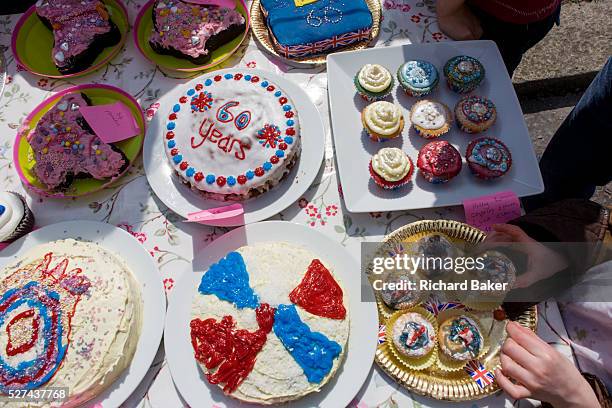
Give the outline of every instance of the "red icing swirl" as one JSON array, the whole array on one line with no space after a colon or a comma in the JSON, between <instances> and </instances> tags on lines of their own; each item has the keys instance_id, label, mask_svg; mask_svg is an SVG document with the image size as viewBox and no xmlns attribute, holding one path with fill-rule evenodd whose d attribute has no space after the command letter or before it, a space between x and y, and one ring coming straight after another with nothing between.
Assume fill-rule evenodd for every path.
<instances>
[{"instance_id":1,"label":"red icing swirl","mask_svg":"<svg viewBox=\"0 0 612 408\"><path fill-rule=\"evenodd\" d=\"M343 291L329 271L318 259L314 259L311 263L304 277L299 285L290 293L289 297L291 301L311 313L318 316L341 320L346 317L346 310L343 304Z\"/></svg>"},{"instance_id":2,"label":"red icing swirl","mask_svg":"<svg viewBox=\"0 0 612 408\"><path fill-rule=\"evenodd\" d=\"M226 316L219 322L212 318L203 320L199 319L192 320L190 324L191 332L191 340L196 359L203 364L210 370L218 368L214 373L207 373L207 379L212 384L224 384L223 390L227 393L235 391L253 369L257 355L262 349L273 326L275 309L266 304L261 304L256 310L256 318L260 328L254 332L235 328L235 322L231 316Z\"/></svg>"}]
</instances>

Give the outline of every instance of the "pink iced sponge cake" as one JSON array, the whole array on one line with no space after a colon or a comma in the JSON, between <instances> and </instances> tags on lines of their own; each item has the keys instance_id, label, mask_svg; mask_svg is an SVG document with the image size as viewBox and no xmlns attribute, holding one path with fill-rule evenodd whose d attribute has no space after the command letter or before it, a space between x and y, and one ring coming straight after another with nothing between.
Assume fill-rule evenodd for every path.
<instances>
[{"instance_id":1,"label":"pink iced sponge cake","mask_svg":"<svg viewBox=\"0 0 612 408\"><path fill-rule=\"evenodd\" d=\"M229 42L246 31L246 22L244 16L234 9L224 8L211 5L201 5L194 2L185 2L178 0L157 0L153 6L153 23L154 27L149 40L150 45L157 53L170 55L188 60L197 65L206 64L211 58L212 51Z\"/></svg>"},{"instance_id":2,"label":"pink iced sponge cake","mask_svg":"<svg viewBox=\"0 0 612 408\"><path fill-rule=\"evenodd\" d=\"M182 181L201 192L208 198L227 201L243 200L262 194L278 184L288 173L298 158L301 150L301 144L298 115L289 96L273 82L250 71L236 71L217 74L192 81L172 105L166 122L163 140L168 159Z\"/></svg>"},{"instance_id":3,"label":"pink iced sponge cake","mask_svg":"<svg viewBox=\"0 0 612 408\"><path fill-rule=\"evenodd\" d=\"M80 106L92 105L87 96L81 93L72 93L66 95L41 118L35 129L28 138L36 161L33 170L38 180L51 190L56 191L63 191L69 188L75 178L84 178L89 177L100 180L109 179L119 176L129 165L129 161L122 151L113 145L104 143L99 137L95 135L80 112Z\"/></svg>"},{"instance_id":4,"label":"pink iced sponge cake","mask_svg":"<svg viewBox=\"0 0 612 408\"><path fill-rule=\"evenodd\" d=\"M89 67L104 48L115 45L121 40L121 34L117 26L110 18L109 11L104 2L97 0L40 0L36 5L36 13L43 23L53 31L54 43L51 57L58 70L63 74L69 74L79 72Z\"/></svg>"}]
</instances>

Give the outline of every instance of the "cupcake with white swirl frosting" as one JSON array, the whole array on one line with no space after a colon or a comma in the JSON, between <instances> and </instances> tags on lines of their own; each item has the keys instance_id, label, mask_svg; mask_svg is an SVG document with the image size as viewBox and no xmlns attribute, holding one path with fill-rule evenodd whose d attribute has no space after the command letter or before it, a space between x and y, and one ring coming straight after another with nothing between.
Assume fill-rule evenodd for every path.
<instances>
[{"instance_id":1,"label":"cupcake with white swirl frosting","mask_svg":"<svg viewBox=\"0 0 612 408\"><path fill-rule=\"evenodd\" d=\"M404 118L400 107L392 103L384 101L377 101L365 107L361 115L362 122L365 130L369 136L374 141L384 141L398 137L404 129Z\"/></svg>"},{"instance_id":2,"label":"cupcake with white swirl frosting","mask_svg":"<svg viewBox=\"0 0 612 408\"><path fill-rule=\"evenodd\" d=\"M354 78L354 83L358 93L364 100L372 102L380 100L388 96L391 92L394 86L394 79L390 72L384 67L378 64L367 64L361 68Z\"/></svg>"},{"instance_id":3,"label":"cupcake with white swirl frosting","mask_svg":"<svg viewBox=\"0 0 612 408\"><path fill-rule=\"evenodd\" d=\"M394 190L399 188L409 183L414 169L413 161L399 148L382 148L373 156L370 162L369 169L372 180L379 186L385 189Z\"/></svg>"},{"instance_id":4,"label":"cupcake with white swirl frosting","mask_svg":"<svg viewBox=\"0 0 612 408\"><path fill-rule=\"evenodd\" d=\"M34 218L33 214L27 205L24 198L20 195L16 193L5 191L0 191L0 243L7 243L16 239L26 234L32 230L34 225Z\"/></svg>"},{"instance_id":5,"label":"cupcake with white swirl frosting","mask_svg":"<svg viewBox=\"0 0 612 408\"><path fill-rule=\"evenodd\" d=\"M436 138L446 133L450 130L452 121L452 114L449 108L444 104L440 102L431 100L421 100L413 105L410 112L410 122L418 135L427 139Z\"/></svg>"}]
</instances>

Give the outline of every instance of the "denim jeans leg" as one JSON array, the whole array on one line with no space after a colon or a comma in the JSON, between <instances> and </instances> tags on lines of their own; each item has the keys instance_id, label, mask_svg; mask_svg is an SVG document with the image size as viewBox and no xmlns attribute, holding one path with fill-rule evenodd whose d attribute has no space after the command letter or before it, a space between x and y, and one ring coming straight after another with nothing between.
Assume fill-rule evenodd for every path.
<instances>
[{"instance_id":1,"label":"denim jeans leg","mask_svg":"<svg viewBox=\"0 0 612 408\"><path fill-rule=\"evenodd\" d=\"M603 186L612 180L612 58L611 57L589 86L577 104L553 136L540 161L540 167L545 187L544 193L523 199L524 208L529 211L566 198L578 198L589 199L594 193L596 186Z\"/></svg>"}]
</instances>

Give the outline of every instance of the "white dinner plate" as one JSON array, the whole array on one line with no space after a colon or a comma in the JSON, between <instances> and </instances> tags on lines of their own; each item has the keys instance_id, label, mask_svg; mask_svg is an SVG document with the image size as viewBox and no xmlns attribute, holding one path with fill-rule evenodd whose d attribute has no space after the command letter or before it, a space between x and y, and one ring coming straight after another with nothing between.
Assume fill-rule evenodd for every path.
<instances>
[{"instance_id":1,"label":"white dinner plate","mask_svg":"<svg viewBox=\"0 0 612 408\"><path fill-rule=\"evenodd\" d=\"M135 353L130 364L111 386L97 397L89 401L84 405L89 406L99 403L104 408L115 408L120 406L136 389L147 373L158 350L163 333L166 304L165 293L158 269L149 252L134 238L124 230L106 223L79 220L58 223L40 228L14 242L0 252L0 268L19 258L27 251L38 245L69 238L95 243L121 257L127 264L140 284L143 303L143 315L142 328Z\"/></svg>"},{"instance_id":2,"label":"white dinner plate","mask_svg":"<svg viewBox=\"0 0 612 408\"><path fill-rule=\"evenodd\" d=\"M300 158L286 178L281 183L262 195L243 202L244 210L244 217L220 224L210 221L205 223L210 225L236 226L264 220L282 211L302 196L314 180L320 169L324 155L325 143L325 132L319 112L307 95L299 86L271 72L251 69L240 69L241 72L265 78L276 84L290 96L298 112L302 147ZM191 85L187 83L179 86L161 99L159 109L148 127L143 150L144 167L149 184L159 199L169 208L185 219L189 213L229 205L233 203L207 199L180 181L167 159L163 144L163 138L165 121L174 101ZM228 72L235 72L239 69L234 68L214 71L208 76L222 75ZM194 79L191 83L202 82L205 76Z\"/></svg>"},{"instance_id":3,"label":"white dinner plate","mask_svg":"<svg viewBox=\"0 0 612 408\"><path fill-rule=\"evenodd\" d=\"M521 197L541 193L544 188L538 164L518 100L497 46L491 41L459 41L374 48L360 51L337 53L328 56L328 87L333 136L340 179L347 209L352 212L393 211L437 207L461 204L463 200L509 190ZM383 65L395 76L400 65L407 60L424 59L435 65L440 75L439 84L432 93L423 98L436 100L444 103L453 111L456 104L464 95L457 94L448 89L443 73L445 61L457 55L468 55L479 59L484 66L486 73L485 79L472 94L489 98L497 106L497 119L495 124L483 133L471 135L463 132L453 123L451 131L436 140L446 140L457 148L463 157L470 141L477 137L494 137L505 143L511 152L513 161L510 171L499 179L486 181L478 179L472 175L465 161L460 174L445 184L431 184L422 177L416 168L418 152L429 141L417 135L411 127L409 119L409 109L420 98L408 97L397 83L390 97L384 99L400 105L406 122L401 137L382 143L373 142L364 134L360 114L367 103L357 95L353 81L355 75L362 66L368 63L377 63ZM384 190L370 180L369 163L372 156L382 147L398 147L408 154L416 167L411 183L395 191Z\"/></svg>"},{"instance_id":4,"label":"white dinner plate","mask_svg":"<svg viewBox=\"0 0 612 408\"><path fill-rule=\"evenodd\" d=\"M351 319L347 355L333 379L318 392L310 394L296 401L277 406L334 408L347 406L358 392L370 372L377 344L378 317L375 302L361 302L360 270L359 265L343 246L323 234L307 227L283 221L268 221L237 228L217 239L195 257L192 270L187 271L175 286L170 297L164 343L168 363L174 383L185 400L192 408L227 407L262 407L258 405L242 403L238 405L237 400L225 396L219 387L208 383L196 362L190 339L189 323L191 316L192 301L202 276L209 266L230 252L243 246L262 242L279 241L288 242L302 246L329 262L348 293ZM371 286L363 289L371 291Z\"/></svg>"}]
</instances>

